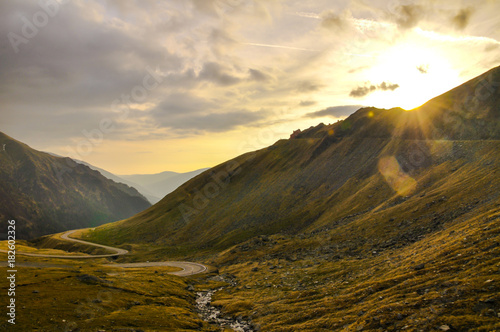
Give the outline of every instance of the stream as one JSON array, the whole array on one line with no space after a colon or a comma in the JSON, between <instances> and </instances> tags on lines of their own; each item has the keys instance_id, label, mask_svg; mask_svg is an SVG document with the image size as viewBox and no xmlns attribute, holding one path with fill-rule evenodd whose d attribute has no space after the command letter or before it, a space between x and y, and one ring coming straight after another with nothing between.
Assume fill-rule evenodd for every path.
<instances>
[{"instance_id":1,"label":"stream","mask_svg":"<svg viewBox=\"0 0 500 332\"><path fill-rule=\"evenodd\" d=\"M215 324L221 327L221 332L226 328L230 328L237 332L250 332L259 331L249 322L244 320L240 317L235 318L228 316L223 316L220 309L211 305L212 298L215 293L225 288L225 286L212 290L200 292L196 292L196 307L201 318L211 324ZM232 279L221 276L214 276L213 280L228 282L231 286L235 286L236 282Z\"/></svg>"}]
</instances>

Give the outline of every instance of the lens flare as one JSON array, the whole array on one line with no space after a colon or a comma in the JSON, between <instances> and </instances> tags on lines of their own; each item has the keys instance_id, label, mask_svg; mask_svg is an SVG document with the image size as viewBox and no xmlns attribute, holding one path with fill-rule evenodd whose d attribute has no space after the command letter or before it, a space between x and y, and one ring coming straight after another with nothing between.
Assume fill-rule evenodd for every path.
<instances>
[{"instance_id":1,"label":"lens flare","mask_svg":"<svg viewBox=\"0 0 500 332\"><path fill-rule=\"evenodd\" d=\"M402 170L398 162L395 157L391 156L387 157L384 157L379 160L378 167L379 171L384 177L386 181L391 187L395 191L401 196L406 196L412 193L416 188L417 182L411 177Z\"/></svg>"}]
</instances>

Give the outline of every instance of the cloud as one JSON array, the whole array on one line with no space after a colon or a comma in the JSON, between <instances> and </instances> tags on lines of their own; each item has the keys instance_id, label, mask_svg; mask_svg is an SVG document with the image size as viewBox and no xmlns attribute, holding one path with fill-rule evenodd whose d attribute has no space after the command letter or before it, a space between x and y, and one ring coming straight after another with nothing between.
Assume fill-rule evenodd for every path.
<instances>
[{"instance_id":1,"label":"cloud","mask_svg":"<svg viewBox=\"0 0 500 332\"><path fill-rule=\"evenodd\" d=\"M329 107L325 109L319 111L306 114L305 117L311 118L315 118L329 116L337 118L342 117L348 116L357 110L363 107L364 106L358 105L346 105L344 106L337 106Z\"/></svg>"},{"instance_id":2,"label":"cloud","mask_svg":"<svg viewBox=\"0 0 500 332\"><path fill-rule=\"evenodd\" d=\"M393 21L402 29L409 29L414 27L418 25L419 21L424 17L425 11L423 7L419 5L409 4L398 6L391 11L390 16Z\"/></svg>"},{"instance_id":3,"label":"cloud","mask_svg":"<svg viewBox=\"0 0 500 332\"><path fill-rule=\"evenodd\" d=\"M200 114L196 113L178 114L174 116L165 117L160 125L162 127L171 129L178 133L187 134L199 134L203 132L223 132L231 130L241 126L249 126L257 122L266 118L265 112L253 112L243 109L241 110L231 111L219 113L209 113L205 112Z\"/></svg>"},{"instance_id":4,"label":"cloud","mask_svg":"<svg viewBox=\"0 0 500 332\"><path fill-rule=\"evenodd\" d=\"M426 74L428 73L428 69L429 69L428 65L419 65L421 66L417 66L416 69L422 74Z\"/></svg>"},{"instance_id":5,"label":"cloud","mask_svg":"<svg viewBox=\"0 0 500 332\"><path fill-rule=\"evenodd\" d=\"M146 117L150 127L168 128L178 134L199 134L203 132L221 132L231 130L239 126L253 124L266 118L269 115L263 111L252 111L245 109L236 110L232 109L220 110L220 101L199 97L191 93L177 93L168 96L152 110L148 112L138 113L139 117Z\"/></svg>"},{"instance_id":6,"label":"cloud","mask_svg":"<svg viewBox=\"0 0 500 332\"><path fill-rule=\"evenodd\" d=\"M388 91L393 91L398 88L399 88L399 85L385 82L380 83L382 84L377 85L369 84L371 85L360 87L358 87L354 89L350 92L349 96L356 98L360 98L365 96L377 90Z\"/></svg>"},{"instance_id":7,"label":"cloud","mask_svg":"<svg viewBox=\"0 0 500 332\"><path fill-rule=\"evenodd\" d=\"M211 32L208 38L209 43L214 54L219 58L231 53L231 51L238 43L235 37L231 35L231 33L226 29L218 28L214 28Z\"/></svg>"},{"instance_id":8,"label":"cloud","mask_svg":"<svg viewBox=\"0 0 500 332\"><path fill-rule=\"evenodd\" d=\"M311 106L316 104L318 102L311 100L305 100L300 102L299 106L304 107L306 107Z\"/></svg>"},{"instance_id":9,"label":"cloud","mask_svg":"<svg viewBox=\"0 0 500 332\"><path fill-rule=\"evenodd\" d=\"M354 19L349 11L347 10L340 14L338 14L332 10L328 10L321 13L319 17L321 20L320 26L328 30L332 30L338 32L344 32L354 30L354 24L357 20Z\"/></svg>"},{"instance_id":10,"label":"cloud","mask_svg":"<svg viewBox=\"0 0 500 332\"><path fill-rule=\"evenodd\" d=\"M164 98L155 108L151 113L157 118L166 118L186 114L198 114L202 112L208 112L217 107L213 101L198 97L190 93L175 93Z\"/></svg>"},{"instance_id":11,"label":"cloud","mask_svg":"<svg viewBox=\"0 0 500 332\"><path fill-rule=\"evenodd\" d=\"M270 76L263 72L259 70L250 68L249 71L250 76L251 80L257 81L260 82L265 82L270 80L271 78Z\"/></svg>"},{"instance_id":12,"label":"cloud","mask_svg":"<svg viewBox=\"0 0 500 332\"><path fill-rule=\"evenodd\" d=\"M360 98L374 91L393 91L398 85L380 81L364 83L367 68L372 68L385 50L402 42L411 42L413 38L448 55L451 68L470 67L469 77L498 64L498 21L493 14L498 12L499 1L475 2L473 11L451 0L419 2L412 0L388 1L397 7L390 9L387 1L377 0L330 1L202 0L175 1L137 0L83 0L67 1L28 43L19 45L20 52L14 53L7 37L9 32L21 33L24 15L31 22L34 14L42 10L38 1L1 0L0 5L0 81L0 115L2 128L21 140L29 136L27 143L38 142L65 145L68 141L82 139L82 131L97 128L101 119L107 117L116 120L118 112L111 109L111 103L123 95L130 95L133 88L142 84L148 68L157 68L163 82L143 100L131 102L128 119L116 122L116 130L105 138L111 140L150 138L167 140L171 134L182 135L229 130L249 124L251 128L268 126L271 115L257 109L304 109L308 112L314 111L321 100L330 100L332 105L343 105L347 87L358 87L351 91L351 97ZM312 116L334 116L342 113L342 109L331 108L316 112ZM305 121L300 112L281 120L287 124L293 121ZM402 33L400 28L406 29L419 24L425 30L413 29ZM467 29L468 35L456 33L455 29Z\"/></svg>"},{"instance_id":13,"label":"cloud","mask_svg":"<svg viewBox=\"0 0 500 332\"><path fill-rule=\"evenodd\" d=\"M337 29L341 30L345 28L346 22L343 18L338 15L333 11L329 11L323 12L321 15L321 26L328 29Z\"/></svg>"},{"instance_id":14,"label":"cloud","mask_svg":"<svg viewBox=\"0 0 500 332\"><path fill-rule=\"evenodd\" d=\"M457 29L462 30L466 28L469 23L471 17L474 12L474 8L463 8L456 14L451 20L452 23Z\"/></svg>"},{"instance_id":15,"label":"cloud","mask_svg":"<svg viewBox=\"0 0 500 332\"><path fill-rule=\"evenodd\" d=\"M296 84L296 88L297 92L302 92L300 93L308 92L312 92L319 91L323 86L323 85L311 80L303 80L305 81L301 81Z\"/></svg>"},{"instance_id":16,"label":"cloud","mask_svg":"<svg viewBox=\"0 0 500 332\"><path fill-rule=\"evenodd\" d=\"M358 87L352 90L351 91L349 95L349 96L357 98L360 98L365 96L369 94L377 89L377 87L373 85L369 85L371 86L359 87Z\"/></svg>"},{"instance_id":17,"label":"cloud","mask_svg":"<svg viewBox=\"0 0 500 332\"><path fill-rule=\"evenodd\" d=\"M97 21L90 17L76 3L70 2L61 6L59 14L49 19L47 25L40 28L38 34L19 46L19 52L15 53L10 44L6 45L1 53L0 70L0 90L8 92L2 101L9 104L21 104L26 106L43 104L48 106L55 104L73 108L96 107L109 106L113 100L143 81L147 66L154 68L159 65L165 71L183 67L184 60L148 39L120 28L111 22ZM0 21L4 22L1 30L22 34L23 20L16 18L16 8L7 8L7 12L2 10ZM41 12L35 1L31 7L23 8L25 13Z\"/></svg>"},{"instance_id":18,"label":"cloud","mask_svg":"<svg viewBox=\"0 0 500 332\"><path fill-rule=\"evenodd\" d=\"M398 88L399 88L399 85L397 84L395 84L383 82L378 86L379 89L385 91L389 91L387 90L393 91Z\"/></svg>"},{"instance_id":19,"label":"cloud","mask_svg":"<svg viewBox=\"0 0 500 332\"><path fill-rule=\"evenodd\" d=\"M228 73L229 69L215 62L209 62L205 63L198 77L203 80L206 80L219 85L226 86L233 85L239 83L241 79Z\"/></svg>"}]
</instances>

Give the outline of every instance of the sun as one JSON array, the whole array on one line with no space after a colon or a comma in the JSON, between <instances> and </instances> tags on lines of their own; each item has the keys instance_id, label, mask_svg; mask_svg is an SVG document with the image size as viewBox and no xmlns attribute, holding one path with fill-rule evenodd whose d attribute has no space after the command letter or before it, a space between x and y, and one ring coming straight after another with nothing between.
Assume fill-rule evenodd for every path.
<instances>
[{"instance_id":1,"label":"sun","mask_svg":"<svg viewBox=\"0 0 500 332\"><path fill-rule=\"evenodd\" d=\"M367 78L376 85L384 82L398 85L399 87L389 92L379 88L367 97L365 103L374 106L383 108L400 107L409 110L419 106L434 97L451 89L460 83L458 71L454 69L446 58L440 54L438 49L414 43L405 43L394 46L378 56L376 63L368 73Z\"/></svg>"}]
</instances>

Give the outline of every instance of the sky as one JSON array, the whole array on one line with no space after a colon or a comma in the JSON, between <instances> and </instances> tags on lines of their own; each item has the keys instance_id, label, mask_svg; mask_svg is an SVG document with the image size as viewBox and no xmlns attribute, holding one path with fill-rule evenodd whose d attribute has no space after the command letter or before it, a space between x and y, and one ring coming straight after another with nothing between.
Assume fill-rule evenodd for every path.
<instances>
[{"instance_id":1,"label":"sky","mask_svg":"<svg viewBox=\"0 0 500 332\"><path fill-rule=\"evenodd\" d=\"M500 0L467 1L359 0L282 1L278 0L215 0L123 1L115 0L35 1L1 0L0 5L0 131L37 149L85 161L116 174L145 174L166 171L184 172L216 165L246 152L263 148L289 136L296 129L337 122L363 106L415 108L428 100L500 64Z\"/></svg>"}]
</instances>

